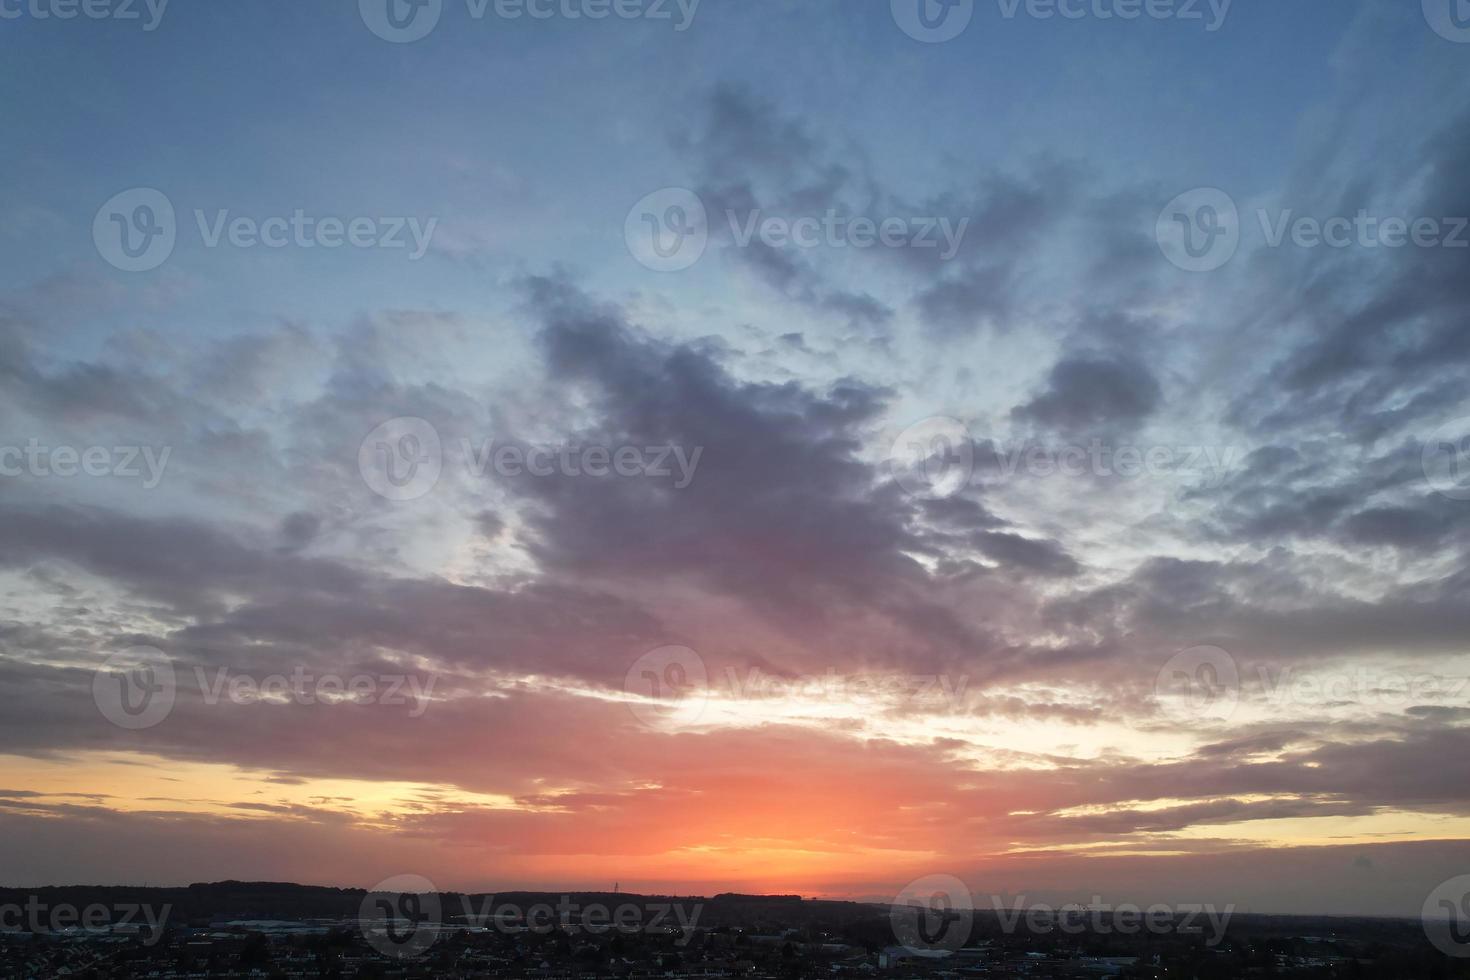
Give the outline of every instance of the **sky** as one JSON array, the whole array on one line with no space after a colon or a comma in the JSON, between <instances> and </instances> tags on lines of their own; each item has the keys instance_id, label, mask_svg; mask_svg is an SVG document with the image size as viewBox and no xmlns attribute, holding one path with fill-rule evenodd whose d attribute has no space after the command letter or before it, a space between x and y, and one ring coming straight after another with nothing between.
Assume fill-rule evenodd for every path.
<instances>
[{"instance_id":1,"label":"sky","mask_svg":"<svg viewBox=\"0 0 1470 980\"><path fill-rule=\"evenodd\" d=\"M996 0L470 0L213 3L0 1L0 525L0 884L174 884L231 878L365 887L410 872L447 889L738 891L887 899L924 876L952 875L978 894L1233 905L1243 911L1415 915L1442 881L1470 871L1470 196L1470 31L1461 0L1262 3Z\"/></svg>"}]
</instances>

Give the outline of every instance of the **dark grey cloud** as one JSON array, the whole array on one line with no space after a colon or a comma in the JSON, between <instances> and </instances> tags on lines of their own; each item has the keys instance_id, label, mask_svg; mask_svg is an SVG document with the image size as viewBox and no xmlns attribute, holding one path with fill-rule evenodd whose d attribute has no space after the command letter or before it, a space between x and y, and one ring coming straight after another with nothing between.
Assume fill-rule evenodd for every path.
<instances>
[{"instance_id":1,"label":"dark grey cloud","mask_svg":"<svg viewBox=\"0 0 1470 980\"><path fill-rule=\"evenodd\" d=\"M696 189L707 209L715 242L733 244L729 221L746 222L753 213L790 219L812 215L820 217L828 208L848 209L842 198L858 177L844 165L827 159L827 149L800 119L781 115L775 104L735 86L719 85L710 92L698 131L675 142L693 158L701 182ZM795 249L776 248L757 237L744 246L724 250L732 260L749 269L780 293L811 310L837 316L864 330L879 328L892 319L892 309L868 293L839 286L821 270L816 260Z\"/></svg>"},{"instance_id":2,"label":"dark grey cloud","mask_svg":"<svg viewBox=\"0 0 1470 980\"><path fill-rule=\"evenodd\" d=\"M1232 416L1243 423L1271 432L1335 430L1364 443L1415 430L1425 420L1464 404L1463 365L1470 356L1470 247L1378 247L1342 249L1274 250L1256 260L1259 267L1279 266L1260 304L1283 326L1291 345L1271 371L1236 400ZM1461 175L1470 164L1470 117L1460 111L1395 165L1400 176L1356 171L1336 193L1323 189L1322 211L1352 217L1361 209L1376 217L1430 218L1445 227L1470 214L1470 198ZM1418 188L1414 199L1390 204L1406 184ZM1311 201L1284 201L1301 214ZM1470 228L1459 237L1470 242Z\"/></svg>"},{"instance_id":3,"label":"dark grey cloud","mask_svg":"<svg viewBox=\"0 0 1470 980\"><path fill-rule=\"evenodd\" d=\"M895 309L870 293L838 285L834 256L863 262L896 295L907 296L935 337L963 337L985 327L1006 328L1040 244L1074 213L1083 176L1082 167L1038 157L1020 176L991 171L917 199L902 195L875 176L861 151L835 147L815 132L810 122L739 86L719 85L706 97L700 128L675 143L691 159L701 180L697 190L707 207L717 242L729 245L728 214L744 223L753 212L789 219L833 213L842 218L901 219L919 224L946 221L956 238L952 248L932 230L923 233L946 247L801 249L773 247L756 239L745 247L725 249L731 259L752 270L777 291L808 309L839 317L872 333L889 326Z\"/></svg>"},{"instance_id":4,"label":"dark grey cloud","mask_svg":"<svg viewBox=\"0 0 1470 980\"><path fill-rule=\"evenodd\" d=\"M1447 537L1463 529L1463 516L1453 501L1437 496L1427 496L1420 507L1386 506L1366 509L1349 516L1344 523L1344 532L1347 539L1366 545L1383 545L1414 551L1434 551L1446 542Z\"/></svg>"},{"instance_id":5,"label":"dark grey cloud","mask_svg":"<svg viewBox=\"0 0 1470 980\"><path fill-rule=\"evenodd\" d=\"M1048 602L1047 615L1053 622L1127 638L1133 655L1160 667L1169 653L1201 643L1224 647L1246 668L1261 664L1338 660L1345 665L1363 656L1419 657L1452 655L1463 647L1456 634L1470 626L1470 612L1464 603L1470 581L1461 562L1452 572L1409 584L1384 586L1372 597L1353 595L1324 583L1318 566L1281 546L1256 559L1229 562L1156 558L1144 562L1123 582Z\"/></svg>"},{"instance_id":6,"label":"dark grey cloud","mask_svg":"<svg viewBox=\"0 0 1470 980\"><path fill-rule=\"evenodd\" d=\"M296 512L288 515L281 523L280 532L283 547L289 550L295 550L309 546L321 531L322 521L318 515L307 512Z\"/></svg>"},{"instance_id":7,"label":"dark grey cloud","mask_svg":"<svg viewBox=\"0 0 1470 980\"><path fill-rule=\"evenodd\" d=\"M531 551L547 569L559 574L632 576L653 582L693 581L741 599L802 633L834 625L851 606L905 625L911 644L943 647L951 657L983 649L986 640L954 614L922 597L930 576L911 556L928 550L911 523L916 502L858 456L890 393L858 380L843 380L820 392L794 385L739 382L705 353L641 336L616 310L599 306L566 282L542 279L528 283L534 308L543 323L541 339L554 379L584 392L600 416L578 439L614 444L680 446L687 454L702 450L696 478L684 489L663 483L573 479L521 480L517 487L543 508L533 514Z\"/></svg>"},{"instance_id":8,"label":"dark grey cloud","mask_svg":"<svg viewBox=\"0 0 1470 980\"><path fill-rule=\"evenodd\" d=\"M1158 382L1148 368L1138 360L1118 355L1067 355L1053 366L1041 391L1029 402L1012 410L1013 417L1071 433L1109 432L1136 427L1156 410L1162 399L1162 392Z\"/></svg>"},{"instance_id":9,"label":"dark grey cloud","mask_svg":"<svg viewBox=\"0 0 1470 980\"><path fill-rule=\"evenodd\" d=\"M1369 449L1347 439L1317 439L1289 445L1267 445L1247 455L1241 467L1216 486L1189 490L1186 499L1209 502L1211 509L1200 526L1206 537L1268 544L1299 540L1327 542L1349 551L1385 547L1408 553L1431 554L1449 549L1461 554L1466 535L1458 501L1430 491L1422 464L1423 446L1411 439L1382 450Z\"/></svg>"},{"instance_id":10,"label":"dark grey cloud","mask_svg":"<svg viewBox=\"0 0 1470 980\"><path fill-rule=\"evenodd\" d=\"M970 540L983 554L1002 563L1005 567L1047 576L1071 576L1081 572L1081 565L1054 542L1040 539L1031 539L1010 533L990 531L981 531L971 536Z\"/></svg>"}]
</instances>

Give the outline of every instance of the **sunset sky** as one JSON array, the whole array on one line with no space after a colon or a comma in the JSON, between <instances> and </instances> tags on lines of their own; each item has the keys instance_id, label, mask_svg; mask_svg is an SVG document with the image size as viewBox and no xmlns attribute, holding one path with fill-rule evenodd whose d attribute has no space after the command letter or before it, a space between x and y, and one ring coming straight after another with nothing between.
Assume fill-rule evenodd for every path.
<instances>
[{"instance_id":1,"label":"sunset sky","mask_svg":"<svg viewBox=\"0 0 1470 980\"><path fill-rule=\"evenodd\" d=\"M478 17L454 0L421 40L388 40L364 3L173 1L158 20L0 18L0 451L0 643L0 885L276 880L360 887L411 872L443 888L793 893L887 900L921 875L956 875L979 894L1236 904L1242 911L1417 914L1431 888L1470 867L1470 486L1436 447L1470 436L1470 246L1272 244L1273 229L1299 216L1455 219L1470 212L1470 42L1407 0L1241 2L1202 19L1040 18L980 0L957 37L918 39L887 0L707 0L662 18ZM831 214L933 228L940 246L741 241L750 214L787 220ZM405 248L248 243L227 228L296 214L400 229ZM1179 199L1198 220L1203 192L1229 200L1238 248L1218 269L1190 269L1165 239ZM156 191L175 211L173 252L136 272L105 236L146 216L136 189ZM704 253L661 269L638 228L690 218L690 201L706 212ZM147 725L107 701L142 663L172 699ZM69 475L64 446L108 471ZM493 449L548 468L497 466Z\"/></svg>"}]
</instances>

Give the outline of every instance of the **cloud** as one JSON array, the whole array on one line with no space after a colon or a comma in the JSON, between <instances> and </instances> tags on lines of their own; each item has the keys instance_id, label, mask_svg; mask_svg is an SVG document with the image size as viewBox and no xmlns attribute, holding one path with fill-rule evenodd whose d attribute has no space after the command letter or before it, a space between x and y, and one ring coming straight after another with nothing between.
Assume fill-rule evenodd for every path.
<instances>
[{"instance_id":1,"label":"cloud","mask_svg":"<svg viewBox=\"0 0 1470 980\"><path fill-rule=\"evenodd\" d=\"M1069 432L1085 432L1096 429L1110 430L1114 427L1132 428L1147 418L1160 404L1162 396L1158 382L1141 362L1123 357L1076 355L1063 358L1053 366L1043 389L1029 402L1013 410L1013 417Z\"/></svg>"}]
</instances>

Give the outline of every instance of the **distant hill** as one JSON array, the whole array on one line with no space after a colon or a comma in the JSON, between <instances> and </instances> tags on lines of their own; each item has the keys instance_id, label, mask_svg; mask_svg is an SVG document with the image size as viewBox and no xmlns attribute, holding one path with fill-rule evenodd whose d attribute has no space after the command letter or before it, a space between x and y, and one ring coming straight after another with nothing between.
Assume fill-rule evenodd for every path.
<instances>
[{"instance_id":1,"label":"distant hill","mask_svg":"<svg viewBox=\"0 0 1470 980\"><path fill-rule=\"evenodd\" d=\"M334 920L350 923L356 919L367 890L275 882L249 882L229 880L178 887L91 886L57 886L34 888L0 888L0 905L26 906L31 901L50 907L67 905L80 910L96 904L112 909L127 905L170 906L167 923L172 926L201 926L237 920ZM803 898L797 895L761 895L721 893L712 897L636 894L621 892L506 892L439 893L444 922L461 921L466 908L477 915L515 905L523 912L533 906L569 902L581 909L597 903L610 909L621 904L644 907L647 921L653 921L650 906L699 905L699 928L739 927L767 934L810 927L836 933L855 929L881 943L891 935L886 904ZM1356 917L1290 916L1239 913L1230 918L1230 933L1235 936L1276 937L1345 935L1390 943L1423 942L1418 920ZM978 939L1003 935L1002 923L993 910L976 909L973 936Z\"/></svg>"},{"instance_id":2,"label":"distant hill","mask_svg":"<svg viewBox=\"0 0 1470 980\"><path fill-rule=\"evenodd\" d=\"M52 907L64 904L79 908L96 905L113 908L123 905L171 906L169 921L175 925L199 925L236 920L355 919L367 890L275 882L249 882L229 880L178 887L114 886L52 886L36 888L0 888L0 905L36 902ZM441 906L449 922L466 906L480 912L489 900L496 909L510 904L524 910L533 906L571 903L582 908L596 903L611 908L621 904L645 907L675 903L701 906L699 924L705 926L770 923L771 927L798 927L819 921L839 925L881 914L879 907L852 902L819 900L807 901L796 895L751 895L724 893L713 897L635 894L623 892L440 892Z\"/></svg>"}]
</instances>

